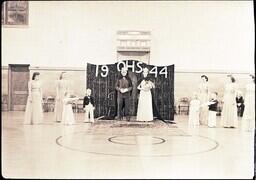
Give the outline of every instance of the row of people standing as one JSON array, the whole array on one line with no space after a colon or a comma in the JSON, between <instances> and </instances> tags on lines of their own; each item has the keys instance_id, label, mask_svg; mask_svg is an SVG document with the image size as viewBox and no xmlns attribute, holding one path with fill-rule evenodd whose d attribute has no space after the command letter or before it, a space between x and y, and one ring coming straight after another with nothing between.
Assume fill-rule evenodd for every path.
<instances>
[{"instance_id":1,"label":"row of people standing","mask_svg":"<svg viewBox=\"0 0 256 180\"><path fill-rule=\"evenodd\" d=\"M43 119L42 100L42 91L41 84L39 80L39 73L35 72L32 77L32 81L29 81L28 85L29 93L25 114L25 124L33 124L42 123ZM69 94L69 87L68 82L66 79L65 73L62 73L57 83L56 90L57 93L55 107L55 119L57 123L61 121L65 124L72 124L74 121L73 115L69 116L72 109L71 103L78 98L72 98ZM228 78L231 82L227 83L225 87L224 98L224 103L222 113L222 126L229 128L237 127L236 101L235 101L237 89L234 77L229 75ZM154 84L149 80L147 79L148 69L144 67L143 72L143 78L137 89L141 91L139 100L137 121L149 121L153 120L152 103L152 99L150 89L154 88ZM204 75L202 77L202 83L199 87L199 97L200 107L196 110L199 114L200 124L207 124L207 119L213 119L213 114L216 114L217 108L217 103L209 102L209 97L208 77ZM250 129L256 125L254 125L255 113L255 103L254 99L255 95L255 77L251 75L252 82L246 85L245 110L243 120L246 129ZM126 100L130 98L125 96L119 99L118 107L118 115L122 117L122 108L125 108L125 111L129 110L129 105ZM87 113L85 119L88 119L89 112L93 118L93 113L94 105L89 108L85 108L85 106L89 107L87 103L84 107ZM121 86L116 88L123 94L129 92L129 86L123 89ZM127 74L127 69L123 69L122 73L124 79ZM208 110L210 110L211 117L208 117ZM148 112L148 117L145 117L145 112ZM145 104L150 105L145 109ZM215 92L212 96L218 95ZM64 110L63 108L67 108L69 110ZM213 97L211 101L216 99ZM210 123L214 126L215 123ZM92 104L94 102L88 102ZM191 112L194 108L191 108ZM126 111L124 114L128 114Z\"/></svg>"},{"instance_id":2,"label":"row of people standing","mask_svg":"<svg viewBox=\"0 0 256 180\"><path fill-rule=\"evenodd\" d=\"M228 128L234 128L238 127L238 126L237 105L236 100L238 89L235 78L231 75L228 75L227 78L228 82L225 86L224 96L223 103L224 101L222 113L222 118L221 120L223 127ZM255 128L255 76L251 75L249 75L250 82L245 86L245 93L244 108L244 112L242 120L242 129L246 130L247 131L254 130Z\"/></svg>"},{"instance_id":3,"label":"row of people standing","mask_svg":"<svg viewBox=\"0 0 256 180\"><path fill-rule=\"evenodd\" d=\"M199 98L198 93L195 92L193 98L190 102L189 115L188 124L189 126L193 126L206 125L206 124L210 127L215 127L216 125L216 115L218 103L217 97L218 93L216 92L212 92L211 95L211 99L205 102L200 101Z\"/></svg>"},{"instance_id":4,"label":"row of people standing","mask_svg":"<svg viewBox=\"0 0 256 180\"><path fill-rule=\"evenodd\" d=\"M142 78L138 81L138 84L137 89L139 90L139 94L137 112L136 121L140 121L147 122L152 121L154 120L153 113L153 102L151 90L155 87L154 83L150 80L148 76L149 72L149 68L143 68L142 74ZM117 119L121 120L125 119L130 122L130 108L131 92L133 87L132 82L128 75L128 71L127 67L123 67L121 70L121 77L117 79L115 86L115 88L117 91Z\"/></svg>"},{"instance_id":5,"label":"row of people standing","mask_svg":"<svg viewBox=\"0 0 256 180\"><path fill-rule=\"evenodd\" d=\"M72 109L72 103L79 99L70 95L70 85L67 76L66 72L62 72L56 84L56 90L55 107L54 109L55 113L54 118L56 122L61 122L66 125L74 124L75 121L74 116ZM42 91L41 84L39 80L39 73L35 72L32 77L32 81L29 81L29 93L25 116L24 124L37 124L43 122ZM148 77L149 70L145 67L143 70L143 77L140 82L137 88L140 92L140 94L138 106L137 121L153 121L153 102L152 98L151 89L155 87L154 84ZM122 119L125 117L130 120L129 112L130 108L130 102L132 86L132 82L128 76L128 70L126 67L121 69L121 73L122 77L116 81L116 89L118 92L118 118ZM94 122L94 99L91 95L91 90L87 89L86 95L84 98L83 107L85 111L85 117L84 122Z\"/></svg>"},{"instance_id":6,"label":"row of people standing","mask_svg":"<svg viewBox=\"0 0 256 180\"><path fill-rule=\"evenodd\" d=\"M80 98L71 96L70 91L70 85L67 79L66 72L62 72L56 85L56 95L54 113L54 118L56 122L62 123L65 125L71 125L75 123L75 120L72 107L72 104ZM42 87L39 78L40 72L34 72L32 76L32 80L28 84L28 97L25 112L24 124L39 124L43 122L43 110L42 105L43 101L42 94ZM94 100L91 96L91 90L87 88L86 94L87 94L84 98L83 107L85 110L85 117L84 122L94 122L94 117L93 113L94 107Z\"/></svg>"},{"instance_id":7,"label":"row of people standing","mask_svg":"<svg viewBox=\"0 0 256 180\"><path fill-rule=\"evenodd\" d=\"M216 127L216 118L217 108L218 102L216 97L218 93L216 92L210 93L208 85L208 77L205 75L201 75L202 82L199 86L198 97L195 95L194 99L190 103L190 110L189 125L200 125L198 124L207 125L210 127ZM236 95L238 91L237 85L235 82L235 78L231 75L227 75L227 82L225 86L224 91L223 106L221 114L221 125L225 128L234 128L238 127L237 106L236 99ZM252 75L250 75L251 82L246 85L245 105L245 109L242 122L242 129L247 130L251 130L255 128L255 77ZM209 94L212 94L210 99ZM215 119L213 118L215 113Z\"/></svg>"}]
</instances>

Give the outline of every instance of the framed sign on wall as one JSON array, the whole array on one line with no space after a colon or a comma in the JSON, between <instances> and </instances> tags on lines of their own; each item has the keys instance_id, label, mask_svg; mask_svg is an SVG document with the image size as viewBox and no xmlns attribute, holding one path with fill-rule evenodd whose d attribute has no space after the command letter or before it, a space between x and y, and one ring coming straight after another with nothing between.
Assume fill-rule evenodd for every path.
<instances>
[{"instance_id":1,"label":"framed sign on wall","mask_svg":"<svg viewBox=\"0 0 256 180\"><path fill-rule=\"evenodd\" d=\"M2 3L2 25L7 25L4 27L9 27L16 26L14 27L24 26L28 25L28 18L29 2L27 1L4 1L6 2Z\"/></svg>"}]
</instances>

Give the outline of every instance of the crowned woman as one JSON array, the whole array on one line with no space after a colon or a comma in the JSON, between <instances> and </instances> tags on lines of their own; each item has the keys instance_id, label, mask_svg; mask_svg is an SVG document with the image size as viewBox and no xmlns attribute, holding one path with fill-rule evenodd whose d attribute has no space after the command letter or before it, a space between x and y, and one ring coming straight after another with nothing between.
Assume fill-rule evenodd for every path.
<instances>
[{"instance_id":1,"label":"crowned woman","mask_svg":"<svg viewBox=\"0 0 256 180\"><path fill-rule=\"evenodd\" d=\"M141 91L140 92L138 104L137 117L137 121L142 121L146 122L149 121L153 121L153 115L152 98L151 89L154 88L155 88L155 86L153 82L149 80L148 76L149 70L146 68L144 68L143 71L143 78L137 88Z\"/></svg>"}]
</instances>

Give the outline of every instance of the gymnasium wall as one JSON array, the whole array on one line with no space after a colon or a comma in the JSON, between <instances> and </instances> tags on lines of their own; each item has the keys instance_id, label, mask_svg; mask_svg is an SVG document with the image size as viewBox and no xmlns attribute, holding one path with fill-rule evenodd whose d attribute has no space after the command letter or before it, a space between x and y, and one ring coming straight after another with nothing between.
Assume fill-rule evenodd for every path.
<instances>
[{"instance_id":1,"label":"gymnasium wall","mask_svg":"<svg viewBox=\"0 0 256 180\"><path fill-rule=\"evenodd\" d=\"M29 25L25 27L2 27L2 65L5 66L9 64L30 64L34 67L72 67L83 68L87 62L96 64L115 63L117 58L116 47L116 32L120 30L145 30L151 32L151 42L150 63L159 66L164 65L175 64L176 70L222 71L253 72L254 58L254 26L253 5L253 1L185 1L181 2L177 1L131 1L129 2L113 1L29 1Z\"/></svg>"}]
</instances>

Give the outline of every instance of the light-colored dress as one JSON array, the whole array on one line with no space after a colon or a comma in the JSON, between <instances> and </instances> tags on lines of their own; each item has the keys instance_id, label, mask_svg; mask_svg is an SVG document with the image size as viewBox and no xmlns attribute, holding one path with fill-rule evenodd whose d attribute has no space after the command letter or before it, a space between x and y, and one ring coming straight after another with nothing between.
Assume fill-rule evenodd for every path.
<instances>
[{"instance_id":1,"label":"light-colored dress","mask_svg":"<svg viewBox=\"0 0 256 180\"><path fill-rule=\"evenodd\" d=\"M57 81L56 90L56 98L54 112L55 110L55 121L60 122L62 121L63 103L63 99L64 99L65 92L68 92L69 91L69 87L68 82L67 80L59 80Z\"/></svg>"},{"instance_id":2,"label":"light-colored dress","mask_svg":"<svg viewBox=\"0 0 256 180\"><path fill-rule=\"evenodd\" d=\"M142 80L139 86L141 88L138 102L137 117L137 121L153 121L153 114L152 99L151 90L154 86L152 82L150 81Z\"/></svg>"},{"instance_id":3,"label":"light-colored dress","mask_svg":"<svg viewBox=\"0 0 256 180\"><path fill-rule=\"evenodd\" d=\"M92 122L93 124L94 120L94 108L92 104L90 103L87 105L85 105L85 117L84 122Z\"/></svg>"},{"instance_id":4,"label":"light-colored dress","mask_svg":"<svg viewBox=\"0 0 256 180\"><path fill-rule=\"evenodd\" d=\"M216 127L216 116L217 112L215 111L209 111L208 116L208 127Z\"/></svg>"},{"instance_id":5,"label":"light-colored dress","mask_svg":"<svg viewBox=\"0 0 256 180\"><path fill-rule=\"evenodd\" d=\"M237 88L235 83L229 83L225 85L224 97L223 101L224 101L222 112L221 121L221 125L225 127L237 127L238 125L237 111L236 100L236 90Z\"/></svg>"},{"instance_id":6,"label":"light-colored dress","mask_svg":"<svg viewBox=\"0 0 256 180\"><path fill-rule=\"evenodd\" d=\"M189 112L189 116L188 125L194 127L199 125L199 115L200 105L200 101L198 99L194 99L190 101Z\"/></svg>"},{"instance_id":7,"label":"light-colored dress","mask_svg":"<svg viewBox=\"0 0 256 180\"><path fill-rule=\"evenodd\" d=\"M251 83L246 85L245 102L245 108L242 121L242 126L243 130L248 131L253 131L255 128L255 84L253 83Z\"/></svg>"},{"instance_id":8,"label":"light-colored dress","mask_svg":"<svg viewBox=\"0 0 256 180\"><path fill-rule=\"evenodd\" d=\"M28 87L29 93L26 106L25 113L24 124L39 124L43 122L43 118L42 99L42 91L41 84L39 81L33 80L28 82Z\"/></svg>"},{"instance_id":9,"label":"light-colored dress","mask_svg":"<svg viewBox=\"0 0 256 180\"><path fill-rule=\"evenodd\" d=\"M75 121L74 115L72 107L72 102L79 99L80 98L66 98L66 96L63 100L63 105L62 120L62 124L67 125L72 125L76 122Z\"/></svg>"},{"instance_id":10,"label":"light-colored dress","mask_svg":"<svg viewBox=\"0 0 256 180\"><path fill-rule=\"evenodd\" d=\"M208 106L209 106L208 119L208 127L216 127L216 123L217 107L218 103L217 99L211 99L213 100L209 101ZM215 108L216 106L216 110Z\"/></svg>"},{"instance_id":11,"label":"light-colored dress","mask_svg":"<svg viewBox=\"0 0 256 180\"><path fill-rule=\"evenodd\" d=\"M203 104L207 103L209 100L208 96L209 92L208 84L207 82L205 83L201 83L199 86L198 90L199 92L198 91L199 100L202 106L200 107L200 111L199 116L200 124L207 125L208 113L208 107L204 105Z\"/></svg>"}]
</instances>

